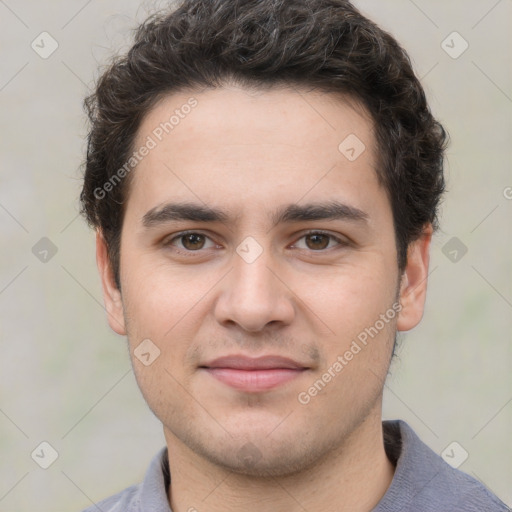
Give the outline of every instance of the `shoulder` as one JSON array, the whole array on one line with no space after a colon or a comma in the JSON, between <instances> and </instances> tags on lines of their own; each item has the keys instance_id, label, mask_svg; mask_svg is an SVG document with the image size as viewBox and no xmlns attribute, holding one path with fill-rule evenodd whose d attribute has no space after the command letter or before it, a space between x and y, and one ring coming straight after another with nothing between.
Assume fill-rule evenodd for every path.
<instances>
[{"instance_id":1,"label":"shoulder","mask_svg":"<svg viewBox=\"0 0 512 512\"><path fill-rule=\"evenodd\" d=\"M134 512L138 510L139 498L139 493L141 484L133 485L118 493L101 501L82 511L83 512L98 512L99 509L103 512Z\"/></svg>"},{"instance_id":2,"label":"shoulder","mask_svg":"<svg viewBox=\"0 0 512 512\"><path fill-rule=\"evenodd\" d=\"M481 483L471 476L459 470L452 467L439 457L439 464L443 468L436 479L436 487L432 489L434 491L438 489L444 494L446 500L454 507L453 511L470 512L480 512L485 510L487 512L510 512L510 510L499 498L492 493Z\"/></svg>"},{"instance_id":3,"label":"shoulder","mask_svg":"<svg viewBox=\"0 0 512 512\"><path fill-rule=\"evenodd\" d=\"M484 486L480 482L468 475L452 468L453 471L461 474L464 481L462 488L463 492L459 492L457 504L463 512L480 512L484 510L491 512L509 512L512 510L493 494Z\"/></svg>"},{"instance_id":4,"label":"shoulder","mask_svg":"<svg viewBox=\"0 0 512 512\"><path fill-rule=\"evenodd\" d=\"M118 493L95 504L81 512L140 512L145 511L162 512L170 512L166 492L169 482L167 451L167 447L163 447L152 459L146 472L143 482L139 484L133 485Z\"/></svg>"},{"instance_id":5,"label":"shoulder","mask_svg":"<svg viewBox=\"0 0 512 512\"><path fill-rule=\"evenodd\" d=\"M455 512L510 512L509 508L476 479L449 465L436 453L421 441L409 425L402 421L384 421L383 426L387 454L392 459L396 457L396 469L392 484L374 512L388 512L397 508L405 512L411 510L418 512L437 512L444 510Z\"/></svg>"}]
</instances>

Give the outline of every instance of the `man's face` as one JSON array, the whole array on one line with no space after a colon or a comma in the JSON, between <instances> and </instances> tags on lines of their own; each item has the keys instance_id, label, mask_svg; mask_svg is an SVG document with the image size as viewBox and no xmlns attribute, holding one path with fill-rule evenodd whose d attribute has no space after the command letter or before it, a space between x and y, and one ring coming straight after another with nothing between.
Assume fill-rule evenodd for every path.
<instances>
[{"instance_id":1,"label":"man's face","mask_svg":"<svg viewBox=\"0 0 512 512\"><path fill-rule=\"evenodd\" d=\"M140 148L150 137L157 142L134 171L121 237L121 296L105 293L112 327L121 334L127 333L136 377L146 401L163 424L167 441L220 466L242 473L284 475L309 466L343 446L344 441L364 423L380 417L381 397L397 328L405 331L420 320L423 294L398 314L397 300L403 300L417 273L406 283L399 278L391 205L376 176L377 160L371 122L364 112L331 95L282 90L253 93L232 87L196 93L176 93L165 98L143 119L134 148ZM193 96L198 104L158 141L155 129ZM179 203L222 212L221 218L192 220L175 214ZM279 356L294 362L265 360L253 361L263 356ZM338 204L335 215L325 216L326 207ZM224 356L234 356L235 360L213 361Z\"/></svg>"}]
</instances>

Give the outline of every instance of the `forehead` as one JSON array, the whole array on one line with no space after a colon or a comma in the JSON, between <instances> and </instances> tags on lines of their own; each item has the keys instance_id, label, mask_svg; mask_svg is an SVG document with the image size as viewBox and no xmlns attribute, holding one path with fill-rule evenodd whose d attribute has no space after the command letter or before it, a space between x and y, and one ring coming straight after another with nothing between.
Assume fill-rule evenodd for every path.
<instances>
[{"instance_id":1,"label":"forehead","mask_svg":"<svg viewBox=\"0 0 512 512\"><path fill-rule=\"evenodd\" d=\"M171 137L177 144L194 135L203 144L227 143L249 145L253 142L259 144L296 144L298 149L310 149L321 140L337 149L340 137L355 135L369 147L373 146L372 120L366 109L355 99L345 95L316 91L309 91L281 86L265 90L251 90L240 87L227 85L216 89L181 91L162 97L146 115L137 133L138 144L143 143L143 138L150 133L157 142L170 142Z\"/></svg>"},{"instance_id":2,"label":"forehead","mask_svg":"<svg viewBox=\"0 0 512 512\"><path fill-rule=\"evenodd\" d=\"M201 91L183 91L163 97L145 117L139 128L135 142L136 149L145 145L151 148L133 171L129 203L143 210L177 199L223 206L239 217L247 206L275 209L276 205L300 201L307 196L308 201L328 198L356 203L369 202L371 194L386 195L379 185L375 171L375 145L372 125L369 115L356 103L328 93L310 92L284 88L262 91L249 91L235 86Z\"/></svg>"}]
</instances>

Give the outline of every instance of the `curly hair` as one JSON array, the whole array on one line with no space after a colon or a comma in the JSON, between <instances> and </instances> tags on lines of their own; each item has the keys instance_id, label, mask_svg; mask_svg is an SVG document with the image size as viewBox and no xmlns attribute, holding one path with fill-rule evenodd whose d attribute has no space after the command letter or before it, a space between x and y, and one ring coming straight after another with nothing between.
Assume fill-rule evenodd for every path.
<instances>
[{"instance_id":1,"label":"curly hair","mask_svg":"<svg viewBox=\"0 0 512 512\"><path fill-rule=\"evenodd\" d=\"M229 82L258 90L281 86L295 86L354 98L365 107L373 119L378 158L377 175L389 198L393 214L399 271L405 270L408 245L419 237L428 223L438 229L438 206L444 189L443 164L447 135L441 124L431 115L422 86L413 71L408 55L393 37L364 16L347 0L182 0L171 8L155 13L137 28L133 47L124 55L115 57L99 79L95 91L83 101L92 127L88 135L83 188L80 196L82 212L91 226L101 230L105 239L116 283L120 286L119 271L120 234L131 180L130 173L114 187L103 188L129 160L138 129L144 117L162 96L179 91L221 87Z\"/></svg>"}]
</instances>

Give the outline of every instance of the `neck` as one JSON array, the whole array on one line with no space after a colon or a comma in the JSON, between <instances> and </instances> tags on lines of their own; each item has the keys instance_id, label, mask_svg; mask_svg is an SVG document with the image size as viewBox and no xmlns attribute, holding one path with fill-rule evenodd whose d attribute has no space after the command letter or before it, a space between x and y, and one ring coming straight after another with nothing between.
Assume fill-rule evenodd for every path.
<instances>
[{"instance_id":1,"label":"neck","mask_svg":"<svg viewBox=\"0 0 512 512\"><path fill-rule=\"evenodd\" d=\"M243 510L247 512L273 512L278 511L299 512L369 512L377 505L391 483L394 471L394 467L385 454L382 431L380 404L377 411L373 411L346 439L341 446L333 447L329 455L314 466L295 474L277 478L272 477L266 478L237 474L211 463L193 452L166 429L165 434L168 448L171 479L169 502L173 512L189 512L205 510L212 512L229 512Z\"/></svg>"}]
</instances>

